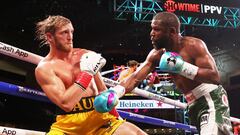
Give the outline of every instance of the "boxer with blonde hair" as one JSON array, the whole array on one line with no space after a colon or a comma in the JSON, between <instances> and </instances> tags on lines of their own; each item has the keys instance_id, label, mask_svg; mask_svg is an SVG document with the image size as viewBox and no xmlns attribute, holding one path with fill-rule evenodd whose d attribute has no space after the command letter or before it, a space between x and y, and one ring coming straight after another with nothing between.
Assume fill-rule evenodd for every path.
<instances>
[{"instance_id":1,"label":"boxer with blonde hair","mask_svg":"<svg viewBox=\"0 0 240 135\"><path fill-rule=\"evenodd\" d=\"M51 135L67 135L65 134L74 135L116 135L123 134L140 135L146 135L143 131L133 124L119 119L115 116L109 113L105 113L103 114L95 111L93 104L95 96L100 92L106 89L106 87L100 75L99 70L105 65L106 61L100 54L89 50L78 48L73 48L73 35L74 29L70 20L66 17L55 15L57 16L51 16L37 23L37 37L41 40L43 44L49 44L50 50L46 57L39 63L35 70L35 75L38 83L51 101L58 106L59 110L56 117L56 121L51 126L50 131L46 134Z\"/></svg>"}]
</instances>

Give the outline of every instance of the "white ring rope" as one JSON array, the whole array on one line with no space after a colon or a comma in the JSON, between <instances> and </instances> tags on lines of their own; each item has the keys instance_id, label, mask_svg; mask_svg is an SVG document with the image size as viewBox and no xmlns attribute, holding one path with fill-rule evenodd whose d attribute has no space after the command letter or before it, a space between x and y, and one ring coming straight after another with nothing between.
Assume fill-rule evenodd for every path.
<instances>
[{"instance_id":1,"label":"white ring rope","mask_svg":"<svg viewBox=\"0 0 240 135\"><path fill-rule=\"evenodd\" d=\"M46 135L46 132L43 132L31 130L21 129L17 128L7 127L0 126L0 135Z\"/></svg>"},{"instance_id":2,"label":"white ring rope","mask_svg":"<svg viewBox=\"0 0 240 135\"><path fill-rule=\"evenodd\" d=\"M104 71L101 72L101 75L105 75L111 73L115 71L117 71L123 68L120 67L115 69ZM127 68L126 66L125 68Z\"/></svg>"},{"instance_id":3,"label":"white ring rope","mask_svg":"<svg viewBox=\"0 0 240 135\"><path fill-rule=\"evenodd\" d=\"M19 59L30 63L37 64L39 63L42 58L41 56L34 54L30 52L28 52L24 50L11 46L2 42L0 42L0 53L1 53L5 55Z\"/></svg>"},{"instance_id":4,"label":"white ring rope","mask_svg":"<svg viewBox=\"0 0 240 135\"><path fill-rule=\"evenodd\" d=\"M43 58L43 57L24 50L20 49L16 47L14 47L5 43L0 42L0 53L7 55L11 57L17 58L17 59L35 64L38 64ZM144 90L138 89L140 88L136 88L131 92L144 97L160 101L164 103L169 103L167 104L173 105L177 107L179 107L183 109L186 109L187 105L188 104L184 103L158 95ZM115 86L119 83L115 81L107 78L103 77L104 81L107 84L105 85L111 86L109 87ZM233 122L240 123L240 119L232 117L230 117L230 120Z\"/></svg>"}]
</instances>

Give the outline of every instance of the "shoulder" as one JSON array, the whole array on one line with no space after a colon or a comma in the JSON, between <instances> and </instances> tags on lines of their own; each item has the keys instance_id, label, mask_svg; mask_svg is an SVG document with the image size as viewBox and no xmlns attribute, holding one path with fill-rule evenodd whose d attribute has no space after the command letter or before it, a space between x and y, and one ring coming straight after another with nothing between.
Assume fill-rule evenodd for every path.
<instances>
[{"instance_id":1,"label":"shoulder","mask_svg":"<svg viewBox=\"0 0 240 135\"><path fill-rule=\"evenodd\" d=\"M73 55L80 55L80 56L84 54L89 52L93 52L96 53L96 52L91 50L78 48L74 48L73 51Z\"/></svg>"},{"instance_id":2,"label":"shoulder","mask_svg":"<svg viewBox=\"0 0 240 135\"><path fill-rule=\"evenodd\" d=\"M78 48L74 48L72 52L73 52L72 55L73 57L71 58L75 59L79 59L85 54L89 52L93 52L93 51L85 49Z\"/></svg>"},{"instance_id":3,"label":"shoulder","mask_svg":"<svg viewBox=\"0 0 240 135\"><path fill-rule=\"evenodd\" d=\"M157 57L155 56L160 56L165 52L165 48L161 48L161 49L156 50L158 49L153 49L149 52L148 56L152 56Z\"/></svg>"},{"instance_id":4,"label":"shoulder","mask_svg":"<svg viewBox=\"0 0 240 135\"><path fill-rule=\"evenodd\" d=\"M160 58L165 51L165 48L163 48L156 50L157 49L152 49L149 53L147 57L147 59L149 59L152 60L150 59L154 60L159 58L160 60Z\"/></svg>"},{"instance_id":5,"label":"shoulder","mask_svg":"<svg viewBox=\"0 0 240 135\"><path fill-rule=\"evenodd\" d=\"M90 50L78 48L73 48L73 54L83 54L90 51Z\"/></svg>"},{"instance_id":6,"label":"shoulder","mask_svg":"<svg viewBox=\"0 0 240 135\"><path fill-rule=\"evenodd\" d=\"M205 42L201 39L195 37L187 36L185 37L184 37L182 41L184 41L182 42L192 46L201 45L205 45Z\"/></svg>"},{"instance_id":7,"label":"shoulder","mask_svg":"<svg viewBox=\"0 0 240 135\"><path fill-rule=\"evenodd\" d=\"M201 49L206 49L207 48L205 42L202 40L198 38L189 36L187 36L183 38L182 42L186 48L187 47L189 50L193 50L198 49L196 50Z\"/></svg>"},{"instance_id":8,"label":"shoulder","mask_svg":"<svg viewBox=\"0 0 240 135\"><path fill-rule=\"evenodd\" d=\"M35 69L35 72L41 72L50 71L48 70L52 68L51 62L46 60L47 59L42 59L44 60L41 60Z\"/></svg>"},{"instance_id":9,"label":"shoulder","mask_svg":"<svg viewBox=\"0 0 240 135\"><path fill-rule=\"evenodd\" d=\"M158 63L162 55L165 51L165 48L163 48L156 50L157 49L152 49L149 53L145 61L147 63L151 65L158 65Z\"/></svg>"},{"instance_id":10,"label":"shoulder","mask_svg":"<svg viewBox=\"0 0 240 135\"><path fill-rule=\"evenodd\" d=\"M184 50L190 55L193 57L202 56L206 54L207 54L208 50L208 49L204 41L198 38L192 37L184 37L185 43L183 43L184 45L185 50L184 48Z\"/></svg>"},{"instance_id":11,"label":"shoulder","mask_svg":"<svg viewBox=\"0 0 240 135\"><path fill-rule=\"evenodd\" d=\"M51 62L47 62L43 60L43 61L40 62L35 69L35 76L37 81L41 84L46 83L46 81L49 77L50 75L51 77L53 72L52 67L50 63Z\"/></svg>"}]
</instances>

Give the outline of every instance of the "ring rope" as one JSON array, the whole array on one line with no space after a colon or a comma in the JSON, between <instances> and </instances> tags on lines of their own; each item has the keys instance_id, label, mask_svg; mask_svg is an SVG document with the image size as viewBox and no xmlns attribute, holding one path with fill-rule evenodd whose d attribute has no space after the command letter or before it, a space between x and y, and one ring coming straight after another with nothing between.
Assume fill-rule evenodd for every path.
<instances>
[{"instance_id":1,"label":"ring rope","mask_svg":"<svg viewBox=\"0 0 240 135\"><path fill-rule=\"evenodd\" d=\"M33 64L38 64L43 58L43 57L32 53L16 47L14 47L5 43L1 42L0 43L0 53L19 59L23 61L29 62ZM149 92L136 88L131 92L136 92L136 94L142 94L141 96L147 97L151 99L155 99L161 101L165 103L168 103L175 106L179 107L186 110L187 104L184 105L184 103L178 102L176 102L176 101L159 95ZM230 117L230 119L233 123L234 122L240 123L240 119L232 117ZM112 84L117 84L119 83L110 79L108 80L111 80ZM3 49L5 48L12 48L10 49ZM23 55L20 55L21 54Z\"/></svg>"},{"instance_id":2,"label":"ring rope","mask_svg":"<svg viewBox=\"0 0 240 135\"><path fill-rule=\"evenodd\" d=\"M118 68L106 71L101 72L101 74L102 76L113 72L116 71L120 70L122 68L120 67Z\"/></svg>"},{"instance_id":3,"label":"ring rope","mask_svg":"<svg viewBox=\"0 0 240 135\"><path fill-rule=\"evenodd\" d=\"M189 125L187 125L180 123L175 122L152 117L136 114L119 110L117 110L122 118L133 120L133 121L145 123L159 126L163 126L168 127L181 129L189 131L196 133L197 131L196 127ZM36 90L31 89L22 87L23 86L19 86L12 84L8 83L0 82L0 92L6 94L17 96L33 100L42 101L52 103L43 92ZM19 129L15 129L14 128L15 132L19 132L19 134L20 135L24 135L20 133L27 131L23 131ZM1 132L1 128L0 126L0 130ZM2 130L5 131L6 129ZM17 133L16 135L18 135Z\"/></svg>"},{"instance_id":4,"label":"ring rope","mask_svg":"<svg viewBox=\"0 0 240 135\"><path fill-rule=\"evenodd\" d=\"M37 131L31 130L21 129L17 128L7 127L0 126L1 135L46 135L46 132Z\"/></svg>"},{"instance_id":5,"label":"ring rope","mask_svg":"<svg viewBox=\"0 0 240 135\"><path fill-rule=\"evenodd\" d=\"M0 92L5 94L21 97L30 99L40 101L51 103L53 103L47 98L45 93L41 91L28 88L27 88L20 86L4 82L0 81Z\"/></svg>"},{"instance_id":6,"label":"ring rope","mask_svg":"<svg viewBox=\"0 0 240 135\"><path fill-rule=\"evenodd\" d=\"M37 64L39 63L42 58L42 57L33 53L29 52L26 51L13 46L7 44L2 42L0 42L0 53L1 53L8 56L13 57L17 59L19 59L30 63Z\"/></svg>"},{"instance_id":7,"label":"ring rope","mask_svg":"<svg viewBox=\"0 0 240 135\"><path fill-rule=\"evenodd\" d=\"M150 117L151 116L146 116L138 114L127 112L119 110L118 111L121 117L135 121L149 124L160 126L164 126L174 128L181 129L193 132L193 133L197 133L197 128L195 126L183 124L181 123L170 121L162 119Z\"/></svg>"}]
</instances>

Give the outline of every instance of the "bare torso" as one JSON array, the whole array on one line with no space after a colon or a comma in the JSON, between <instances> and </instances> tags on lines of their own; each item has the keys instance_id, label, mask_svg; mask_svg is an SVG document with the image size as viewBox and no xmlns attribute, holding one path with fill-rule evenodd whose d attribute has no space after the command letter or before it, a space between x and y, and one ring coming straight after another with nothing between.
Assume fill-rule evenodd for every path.
<instances>
[{"instance_id":1,"label":"bare torso","mask_svg":"<svg viewBox=\"0 0 240 135\"><path fill-rule=\"evenodd\" d=\"M194 80L191 80L182 76L178 74L172 74L173 78L173 80L178 88L178 89L182 91L182 93L187 93L192 90L199 85L204 82L205 83L209 83L218 84L219 82L219 75L214 60L208 51L206 46L204 42L201 40L197 38L191 37L185 37L179 36L179 38L177 44L173 46L174 49L165 50L168 51L177 52L183 59L185 61L199 67L198 73ZM146 71L147 72L154 70L154 69L153 65L158 66L161 56L161 52L162 51L153 49L149 54L146 60L145 64L139 73L142 74ZM145 69L146 65L150 70ZM135 77L137 78L141 78L142 80L142 77Z\"/></svg>"},{"instance_id":2,"label":"bare torso","mask_svg":"<svg viewBox=\"0 0 240 135\"><path fill-rule=\"evenodd\" d=\"M180 40L179 44L176 46L181 46L176 50L183 59L185 61L192 64L197 66L201 68L202 67L208 67L209 63L207 63L205 62L209 60L207 59L201 59L202 55L204 56L205 55L207 56L208 54L206 49L204 49L204 53L201 53L201 49L204 48L205 48L203 44L199 39L192 37L181 37ZM196 87L202 83L201 81L191 80L184 77L178 74L173 74L173 79L176 85L183 93L187 93L192 90ZM209 61L211 61L210 59Z\"/></svg>"},{"instance_id":3,"label":"bare torso","mask_svg":"<svg viewBox=\"0 0 240 135\"><path fill-rule=\"evenodd\" d=\"M68 89L75 81L76 76L77 76L80 71L80 69L79 65L81 56L87 51L83 49L75 49L72 54L72 58L66 61L65 61L58 59L49 59L48 57L43 61L48 63L51 65L51 69L55 72L56 76L60 78L64 84L66 89ZM89 86L86 91L87 91L82 94L83 97L92 96L96 95L98 93L95 85L94 80L92 80Z\"/></svg>"},{"instance_id":4,"label":"bare torso","mask_svg":"<svg viewBox=\"0 0 240 135\"><path fill-rule=\"evenodd\" d=\"M202 83L192 80L188 79L180 75L176 74L172 74L173 80L180 91L181 89L181 92L186 93L187 93L192 90L197 86L201 84ZM179 53L181 57L182 55L183 60L189 63L193 64L195 63L193 59L191 59L191 58L187 53L186 49L188 48L186 47L187 48L183 48Z\"/></svg>"}]
</instances>

